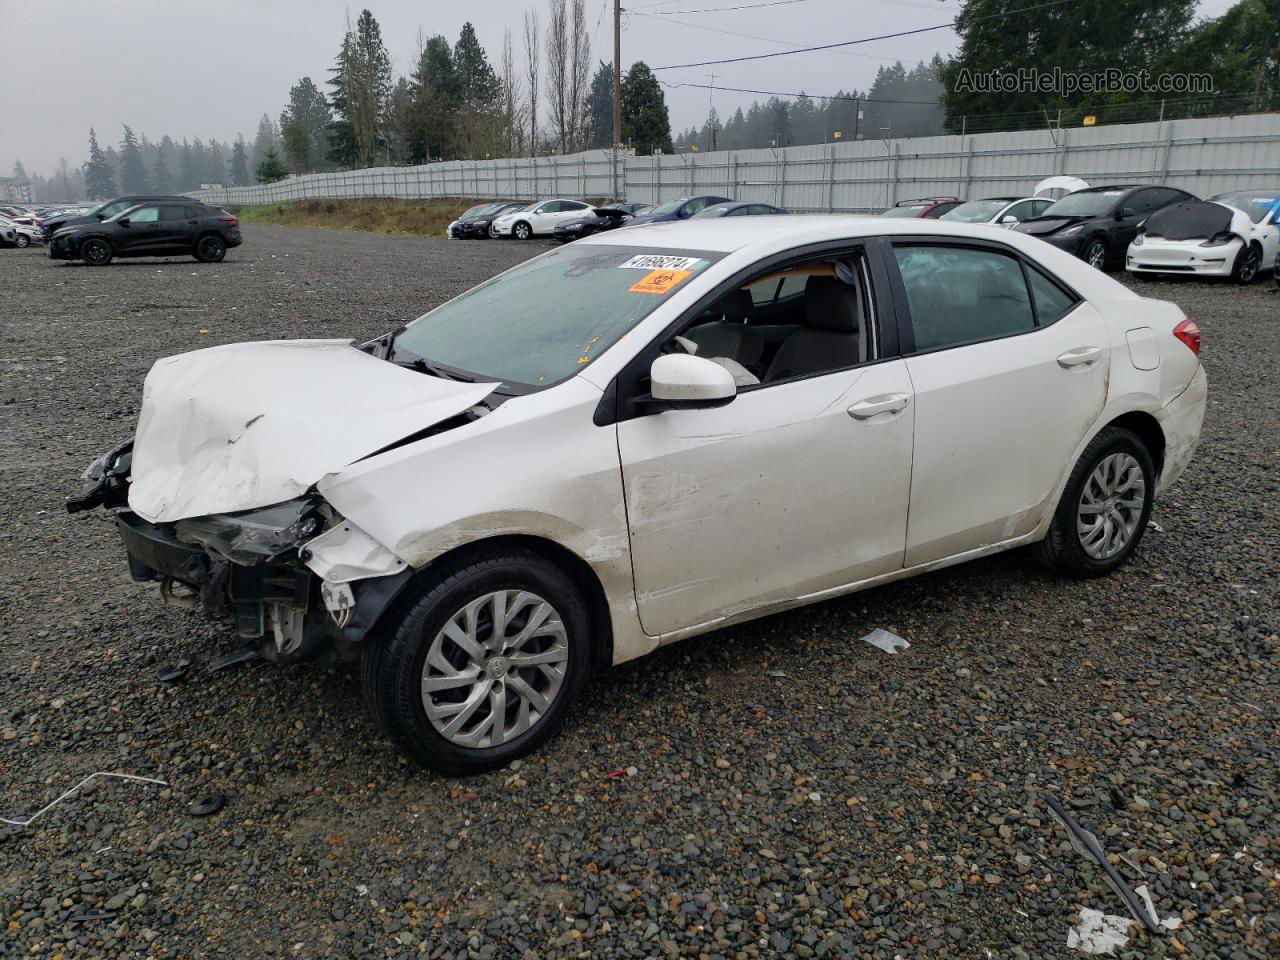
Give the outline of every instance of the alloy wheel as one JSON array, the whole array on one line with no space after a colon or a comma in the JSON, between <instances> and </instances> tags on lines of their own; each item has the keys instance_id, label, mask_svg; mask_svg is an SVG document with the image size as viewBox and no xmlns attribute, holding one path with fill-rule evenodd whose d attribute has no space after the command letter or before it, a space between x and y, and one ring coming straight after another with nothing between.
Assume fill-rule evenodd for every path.
<instances>
[{"instance_id":1,"label":"alloy wheel","mask_svg":"<svg viewBox=\"0 0 1280 960\"><path fill-rule=\"evenodd\" d=\"M525 590L496 590L471 601L450 617L431 642L421 672L421 697L426 716L438 733L455 745L472 748L496 747L529 731L546 716L563 685L569 660L568 636L560 613L544 598Z\"/></svg>"},{"instance_id":2,"label":"alloy wheel","mask_svg":"<svg viewBox=\"0 0 1280 960\"><path fill-rule=\"evenodd\" d=\"M1260 264L1260 256L1258 252L1255 248L1249 248L1244 254L1246 258L1241 264L1239 272L1239 279L1242 284L1248 284L1255 278L1258 272Z\"/></svg>"},{"instance_id":3,"label":"alloy wheel","mask_svg":"<svg viewBox=\"0 0 1280 960\"><path fill-rule=\"evenodd\" d=\"M1087 555L1096 560L1107 560L1119 554L1132 541L1141 521L1145 502L1146 482L1142 468L1137 459L1128 453L1120 452L1111 454L1100 461L1084 484L1077 510L1077 533L1081 546Z\"/></svg>"},{"instance_id":4,"label":"alloy wheel","mask_svg":"<svg viewBox=\"0 0 1280 960\"><path fill-rule=\"evenodd\" d=\"M100 265L106 262L107 256L107 249L104 242L95 240L86 244L82 252L83 258L85 262L91 265Z\"/></svg>"},{"instance_id":5,"label":"alloy wheel","mask_svg":"<svg viewBox=\"0 0 1280 960\"><path fill-rule=\"evenodd\" d=\"M525 240L529 239L531 235L531 228L525 224L521 223L522 224L517 224L514 230L516 238L520 240Z\"/></svg>"},{"instance_id":6,"label":"alloy wheel","mask_svg":"<svg viewBox=\"0 0 1280 960\"><path fill-rule=\"evenodd\" d=\"M1089 265L1099 270L1103 269L1105 265L1106 255L1106 246L1100 241L1095 241L1088 247L1086 259Z\"/></svg>"}]
</instances>

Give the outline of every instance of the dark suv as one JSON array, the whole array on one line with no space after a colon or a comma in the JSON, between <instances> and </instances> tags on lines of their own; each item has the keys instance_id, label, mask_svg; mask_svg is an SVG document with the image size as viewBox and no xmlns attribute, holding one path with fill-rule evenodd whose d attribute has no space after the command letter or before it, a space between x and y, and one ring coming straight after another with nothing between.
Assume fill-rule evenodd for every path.
<instances>
[{"instance_id":1,"label":"dark suv","mask_svg":"<svg viewBox=\"0 0 1280 960\"><path fill-rule=\"evenodd\" d=\"M176 202L189 203L193 202L190 197L170 195L138 195L134 196L124 196L105 201L92 208L85 214L77 216L69 214L45 220L41 224L41 229L46 241L59 229L65 227L99 223L115 216L127 209L145 202Z\"/></svg>"},{"instance_id":2,"label":"dark suv","mask_svg":"<svg viewBox=\"0 0 1280 960\"><path fill-rule=\"evenodd\" d=\"M48 256L53 259L82 260L87 264L97 266L106 265L115 257L190 255L203 262L220 262L228 249L241 243L238 220L223 210L188 199L184 202L151 202L133 206L104 221L64 227L53 234L48 243Z\"/></svg>"}]
</instances>

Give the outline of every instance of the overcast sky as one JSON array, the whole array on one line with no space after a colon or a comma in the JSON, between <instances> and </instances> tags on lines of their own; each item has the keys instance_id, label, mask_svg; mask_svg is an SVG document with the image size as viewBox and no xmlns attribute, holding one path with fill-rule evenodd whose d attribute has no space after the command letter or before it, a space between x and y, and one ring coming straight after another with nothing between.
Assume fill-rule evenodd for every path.
<instances>
[{"instance_id":1,"label":"overcast sky","mask_svg":"<svg viewBox=\"0 0 1280 960\"><path fill-rule=\"evenodd\" d=\"M103 144L119 142L122 121L157 141L163 134L232 140L238 132L251 141L263 112L277 118L297 77L309 76L322 85L341 41L347 9L357 16L361 5L340 0L110 0L0 0L6 39L0 81L0 175L8 175L17 158L31 171L51 175L60 156L76 166L85 159L88 127L95 127ZM930 26L951 20L960 7L959 0L782 0L753 9L701 13L683 12L766 2L770 0L632 0L624 17L623 65L641 59L654 66L754 54ZM707 84L713 71L717 85L816 95L871 85L878 67L900 59L907 64L956 49L957 39L949 29L835 50L737 64L659 72L663 82ZM418 30L456 40L464 20L470 19L493 62L500 56L504 28L511 27L518 44L522 13L535 4L544 14L548 0L477 0L468 4L435 0L368 0L400 75L411 70ZM701 122L706 115L710 90L666 87L674 133ZM587 0L593 59L612 59L611 0ZM713 102L723 118L756 97L718 89ZM1230 6L1232 0L1201 0L1199 16L1217 16Z\"/></svg>"}]
</instances>

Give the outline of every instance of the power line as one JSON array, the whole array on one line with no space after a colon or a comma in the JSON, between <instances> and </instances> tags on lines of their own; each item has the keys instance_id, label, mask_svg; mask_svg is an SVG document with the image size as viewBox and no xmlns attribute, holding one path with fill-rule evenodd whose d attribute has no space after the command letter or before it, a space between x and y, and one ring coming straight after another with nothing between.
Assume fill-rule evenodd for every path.
<instances>
[{"instance_id":1,"label":"power line","mask_svg":"<svg viewBox=\"0 0 1280 960\"><path fill-rule=\"evenodd\" d=\"M793 50L747 56L656 67L650 69L654 71L717 65L764 59L839 48L882 40L919 34L954 27L960 22L960 17L944 24L841 42L819 45ZM1050 1L1031 6L978 17L965 18L966 25L993 19L1002 19L1016 14L1054 7L1075 1L1073 0L1048 0Z\"/></svg>"},{"instance_id":2,"label":"power line","mask_svg":"<svg viewBox=\"0 0 1280 960\"><path fill-rule=\"evenodd\" d=\"M660 16L722 12L754 9L807 2L807 0L767 0L767 2L755 3L724 7L704 8L688 10L661 10L640 14L650 16ZM633 10L632 13L640 13Z\"/></svg>"},{"instance_id":3,"label":"power line","mask_svg":"<svg viewBox=\"0 0 1280 960\"><path fill-rule=\"evenodd\" d=\"M801 43L728 30L721 28L679 20L670 20L666 22L688 27L735 37L750 39L798 48L803 47ZM836 50L830 52L842 55L876 60L889 63L901 61L902 57L885 57L844 50ZM641 16L653 16L656 14L649 14L631 10L632 15Z\"/></svg>"},{"instance_id":4,"label":"power line","mask_svg":"<svg viewBox=\"0 0 1280 960\"><path fill-rule=\"evenodd\" d=\"M903 104L941 106L941 100L914 100L862 97L843 94L829 95L819 95L804 93L795 93L734 87L716 84L714 90L746 93L758 95L796 98L807 97L816 100ZM689 87L707 89L709 85L687 82L676 82L658 81L664 86L671 88Z\"/></svg>"}]
</instances>

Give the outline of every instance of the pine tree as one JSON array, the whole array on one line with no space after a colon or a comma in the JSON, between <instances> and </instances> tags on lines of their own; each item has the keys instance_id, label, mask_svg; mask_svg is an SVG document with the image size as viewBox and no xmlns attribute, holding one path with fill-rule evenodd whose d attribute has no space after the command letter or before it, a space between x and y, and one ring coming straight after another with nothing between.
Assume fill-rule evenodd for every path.
<instances>
[{"instance_id":1,"label":"pine tree","mask_svg":"<svg viewBox=\"0 0 1280 960\"><path fill-rule=\"evenodd\" d=\"M114 176L110 164L98 143L95 130L91 127L89 138L89 158L83 166L85 181L85 188L88 198L98 200L111 198L117 195Z\"/></svg>"},{"instance_id":2,"label":"pine tree","mask_svg":"<svg viewBox=\"0 0 1280 960\"><path fill-rule=\"evenodd\" d=\"M288 175L288 171L275 149L272 145L266 151L262 159L258 161L256 169L256 176L259 183L270 183L285 179Z\"/></svg>"},{"instance_id":3,"label":"pine tree","mask_svg":"<svg viewBox=\"0 0 1280 960\"><path fill-rule=\"evenodd\" d=\"M333 120L333 113L321 92L309 77L303 77L290 89L290 102L280 116L281 138L286 141L286 152L288 152L286 128L291 121L299 123L310 141L307 169L315 169L326 152L328 137L328 129Z\"/></svg>"},{"instance_id":4,"label":"pine tree","mask_svg":"<svg viewBox=\"0 0 1280 960\"><path fill-rule=\"evenodd\" d=\"M289 168L294 174L304 174L311 170L312 141L309 132L298 119L287 119L282 126L282 135L283 147Z\"/></svg>"},{"instance_id":5,"label":"pine tree","mask_svg":"<svg viewBox=\"0 0 1280 960\"><path fill-rule=\"evenodd\" d=\"M634 146L639 154L649 154L655 151L671 152L673 148L671 137L669 116L662 91L654 74L643 61L636 61L628 71L623 80L621 94L622 127L624 140Z\"/></svg>"},{"instance_id":6,"label":"pine tree","mask_svg":"<svg viewBox=\"0 0 1280 960\"><path fill-rule=\"evenodd\" d=\"M588 149L602 149L611 147L614 133L612 113L613 105L613 80L611 63L600 62L592 78L587 100Z\"/></svg>"},{"instance_id":7,"label":"pine tree","mask_svg":"<svg viewBox=\"0 0 1280 960\"><path fill-rule=\"evenodd\" d=\"M233 147L230 168L231 183L235 186L248 186L250 182L246 143L242 135L238 135Z\"/></svg>"},{"instance_id":8,"label":"pine tree","mask_svg":"<svg viewBox=\"0 0 1280 960\"><path fill-rule=\"evenodd\" d=\"M200 170L194 150L185 137L180 148L179 159L178 188L179 192L185 192L198 189L200 182Z\"/></svg>"},{"instance_id":9,"label":"pine tree","mask_svg":"<svg viewBox=\"0 0 1280 960\"><path fill-rule=\"evenodd\" d=\"M172 164L174 160L175 148L172 139L166 135L162 139L158 146L150 177L152 188L157 194L168 195L176 192Z\"/></svg>"},{"instance_id":10,"label":"pine tree","mask_svg":"<svg viewBox=\"0 0 1280 960\"><path fill-rule=\"evenodd\" d=\"M135 135L129 125L123 124L123 138L121 142L120 181L121 190L126 194L147 194L150 190L149 179Z\"/></svg>"},{"instance_id":11,"label":"pine tree","mask_svg":"<svg viewBox=\"0 0 1280 960\"><path fill-rule=\"evenodd\" d=\"M268 115L264 113L260 119L252 150L251 161L255 166L264 157L268 148L279 148L279 135L274 123Z\"/></svg>"}]
</instances>

